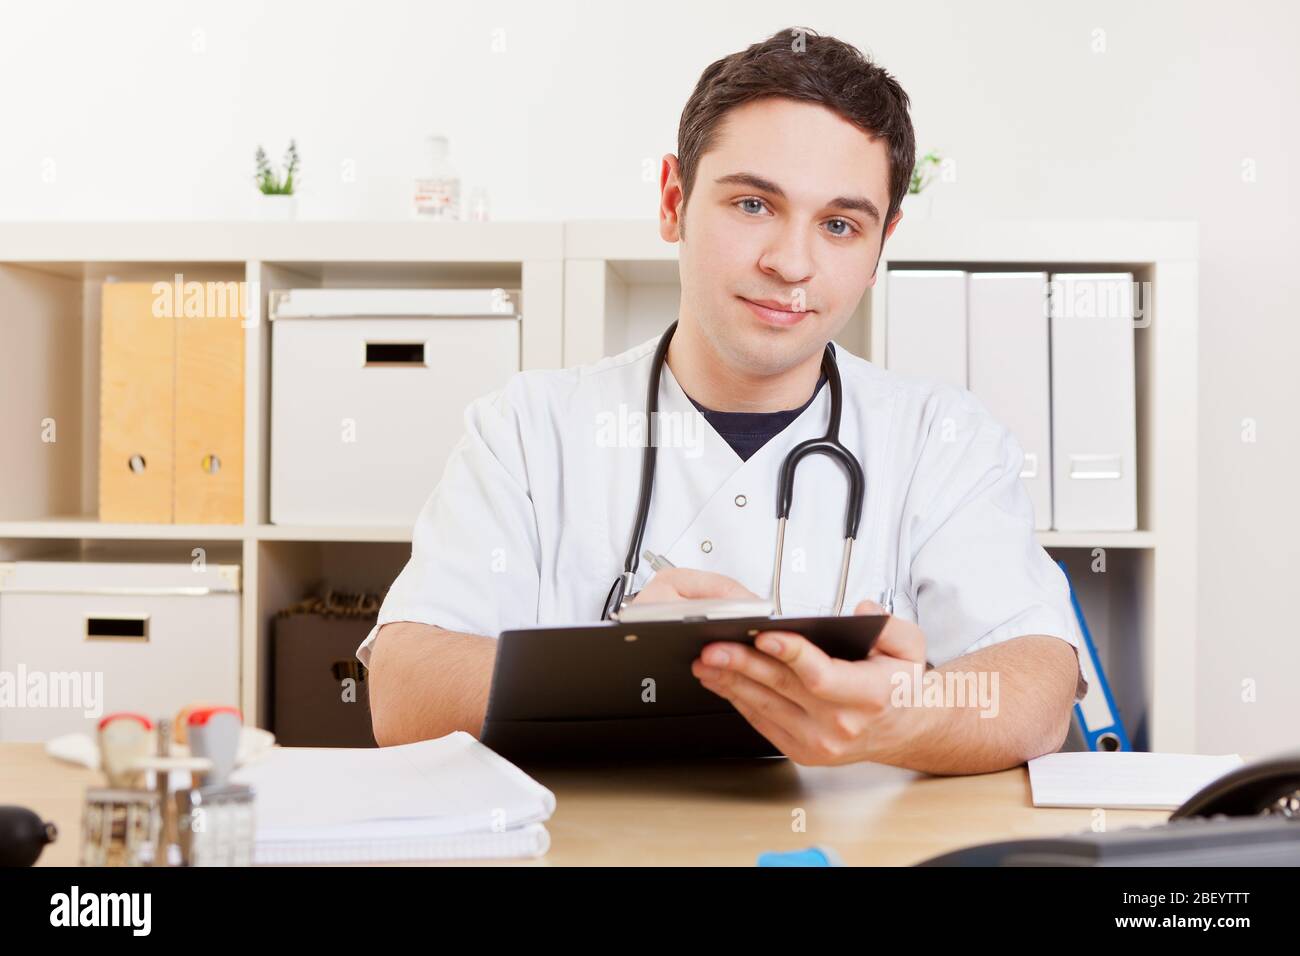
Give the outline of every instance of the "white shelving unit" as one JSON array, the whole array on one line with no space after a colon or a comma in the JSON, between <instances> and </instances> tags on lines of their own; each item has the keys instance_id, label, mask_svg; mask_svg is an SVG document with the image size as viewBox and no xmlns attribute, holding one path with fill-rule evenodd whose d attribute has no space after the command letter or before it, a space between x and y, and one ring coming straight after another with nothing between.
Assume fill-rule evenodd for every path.
<instances>
[{"instance_id":1,"label":"white shelving unit","mask_svg":"<svg viewBox=\"0 0 1300 956\"><path fill-rule=\"evenodd\" d=\"M524 368L556 367L590 361L657 334L677 313L676 247L660 241L654 221L557 223L74 223L0 225L0 521L0 561L62 556L189 561L200 547L208 560L235 561L243 567L242 709L260 725L269 720L267 670L271 616L319 579L383 592L409 556L410 527L300 527L269 524L270 327L264 320L269 290L291 286L512 287L522 289L521 355ZM1124 266L1155 285L1155 311L1149 328L1136 330L1140 531L1128 533L1042 533L1043 545L1068 562L1129 724L1139 742L1155 749L1193 752L1196 613L1187 597L1196 591L1196 227L1177 223L952 223L924 222L900 228L880 265L882 277L889 264L1032 267ZM245 374L245 514L239 525L114 524L97 522L99 287L106 278L166 280L179 271L188 279L250 282ZM863 301L840 342L869 358L883 355L885 290L879 282ZM1107 574L1088 571L1096 548L1106 549ZM42 421L57 422L57 442L42 442Z\"/></svg>"},{"instance_id":2,"label":"white shelving unit","mask_svg":"<svg viewBox=\"0 0 1300 956\"><path fill-rule=\"evenodd\" d=\"M409 557L410 527L273 526L269 521L271 353L267 307L270 290L292 287L518 287L526 315L520 326L522 367L555 367L562 363L563 225L544 223L258 223L0 224L0 440L7 451L0 461L0 560L65 557L191 561L197 547L210 559L242 565L241 708L258 725L269 721L269 634L273 612L299 600L311 583L324 580L383 593ZM110 276L125 280L169 280L178 272L187 279L249 282L245 363L245 439L244 522L230 525L119 524L97 521L100 286ZM41 421L52 418L57 424L57 442L41 442Z\"/></svg>"},{"instance_id":3,"label":"white shelving unit","mask_svg":"<svg viewBox=\"0 0 1300 956\"><path fill-rule=\"evenodd\" d=\"M1172 222L950 222L904 221L887 245L876 281L838 341L880 365L885 359L887 274L891 266L1042 271L1132 271L1138 280L1153 284L1149 327L1135 329L1139 530L1131 532L1039 532L1039 542L1068 567L1135 746L1174 752L1194 752L1196 612L1188 596L1196 593L1197 496L1197 232L1195 224ZM654 222L576 222L565 229L564 363L586 362L652 337L675 317L678 298L677 247L661 241ZM1105 561L1105 574L1092 571L1099 558Z\"/></svg>"}]
</instances>

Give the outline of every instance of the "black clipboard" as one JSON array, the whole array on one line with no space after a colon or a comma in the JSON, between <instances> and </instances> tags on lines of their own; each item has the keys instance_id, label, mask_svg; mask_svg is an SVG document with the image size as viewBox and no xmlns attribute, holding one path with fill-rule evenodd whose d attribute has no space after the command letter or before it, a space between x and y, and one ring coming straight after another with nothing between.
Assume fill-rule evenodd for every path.
<instances>
[{"instance_id":1,"label":"black clipboard","mask_svg":"<svg viewBox=\"0 0 1300 956\"><path fill-rule=\"evenodd\" d=\"M691 663L709 642L724 641L752 644L759 632L775 630L798 632L829 655L846 660L863 660L874 645L889 615L637 622L505 631L500 635L481 742L511 761L533 763L609 760L711 759L780 756L780 752L758 732L726 700L703 687L691 672Z\"/></svg>"}]
</instances>

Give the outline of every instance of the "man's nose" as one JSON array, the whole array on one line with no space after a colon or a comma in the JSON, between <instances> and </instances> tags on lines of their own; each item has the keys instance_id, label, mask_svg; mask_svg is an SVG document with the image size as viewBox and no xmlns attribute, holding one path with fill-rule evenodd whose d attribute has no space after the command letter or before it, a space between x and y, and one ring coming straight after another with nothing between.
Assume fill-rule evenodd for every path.
<instances>
[{"instance_id":1,"label":"man's nose","mask_svg":"<svg viewBox=\"0 0 1300 956\"><path fill-rule=\"evenodd\" d=\"M759 264L764 271L777 277L787 284L805 283L810 280L815 270L812 254L812 238L806 230L793 226L780 229L764 252Z\"/></svg>"}]
</instances>

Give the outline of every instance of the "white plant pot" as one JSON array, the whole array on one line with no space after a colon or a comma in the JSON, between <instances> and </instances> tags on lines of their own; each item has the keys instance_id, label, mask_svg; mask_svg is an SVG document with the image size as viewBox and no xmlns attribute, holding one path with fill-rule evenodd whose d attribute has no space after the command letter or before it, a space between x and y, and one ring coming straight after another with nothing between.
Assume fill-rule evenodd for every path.
<instances>
[{"instance_id":1,"label":"white plant pot","mask_svg":"<svg viewBox=\"0 0 1300 956\"><path fill-rule=\"evenodd\" d=\"M932 218L933 208L933 189L931 188L917 194L905 194L902 208L904 220L910 220L914 222Z\"/></svg>"},{"instance_id":2,"label":"white plant pot","mask_svg":"<svg viewBox=\"0 0 1300 956\"><path fill-rule=\"evenodd\" d=\"M262 221L293 221L296 217L296 204L297 196L293 194L260 194L258 201L259 216Z\"/></svg>"}]
</instances>

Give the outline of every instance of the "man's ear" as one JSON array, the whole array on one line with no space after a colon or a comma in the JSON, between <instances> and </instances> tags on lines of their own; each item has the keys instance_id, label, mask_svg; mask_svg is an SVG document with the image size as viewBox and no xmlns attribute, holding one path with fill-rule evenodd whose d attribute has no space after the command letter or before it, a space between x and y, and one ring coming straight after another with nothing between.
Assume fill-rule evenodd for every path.
<instances>
[{"instance_id":1,"label":"man's ear","mask_svg":"<svg viewBox=\"0 0 1300 956\"><path fill-rule=\"evenodd\" d=\"M665 241L675 243L680 241L683 237L682 215L684 211L683 193L678 160L674 154L665 154L661 164L660 184L661 192L659 211L659 222L661 236Z\"/></svg>"},{"instance_id":2,"label":"man's ear","mask_svg":"<svg viewBox=\"0 0 1300 956\"><path fill-rule=\"evenodd\" d=\"M884 231L882 238L882 247L889 238L903 217L903 212L901 208L895 214L893 218L889 223Z\"/></svg>"}]
</instances>

